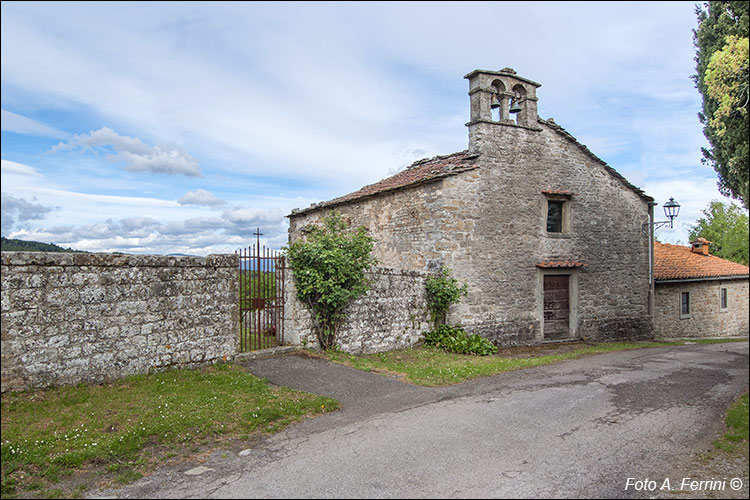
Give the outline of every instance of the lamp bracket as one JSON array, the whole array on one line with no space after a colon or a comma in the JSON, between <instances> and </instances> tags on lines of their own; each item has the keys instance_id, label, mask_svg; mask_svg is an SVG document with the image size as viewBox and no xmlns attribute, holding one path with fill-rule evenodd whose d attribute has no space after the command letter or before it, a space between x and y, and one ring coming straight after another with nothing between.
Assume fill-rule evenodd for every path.
<instances>
[{"instance_id":1,"label":"lamp bracket","mask_svg":"<svg viewBox=\"0 0 750 500\"><path fill-rule=\"evenodd\" d=\"M654 231L659 228L664 226L669 225L670 229L673 228L673 223L670 219L670 221L664 221L654 222L653 225ZM642 232L644 236L648 236L650 223L645 221L642 225Z\"/></svg>"}]
</instances>

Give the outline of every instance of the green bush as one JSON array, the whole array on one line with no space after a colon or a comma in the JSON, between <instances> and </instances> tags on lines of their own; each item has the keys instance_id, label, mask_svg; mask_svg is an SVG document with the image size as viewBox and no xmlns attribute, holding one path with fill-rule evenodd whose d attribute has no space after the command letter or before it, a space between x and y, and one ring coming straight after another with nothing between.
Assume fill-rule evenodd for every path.
<instances>
[{"instance_id":1,"label":"green bush","mask_svg":"<svg viewBox=\"0 0 750 500\"><path fill-rule=\"evenodd\" d=\"M425 344L441 348L449 352L461 354L472 354L484 356L495 354L498 349L492 343L476 334L469 335L462 327L453 327L446 325L441 325L435 330L425 333Z\"/></svg>"},{"instance_id":2,"label":"green bush","mask_svg":"<svg viewBox=\"0 0 750 500\"><path fill-rule=\"evenodd\" d=\"M306 238L295 241L286 248L297 289L297 298L308 306L313 315L315 329L320 345L323 349L329 349L336 346L336 333L345 316L344 311L347 305L367 292L370 284L366 274L371 267L377 263L372 254L374 240L361 225L356 231L348 231L346 223L338 213L334 211L322 219L322 225L314 225L308 228Z\"/></svg>"},{"instance_id":3,"label":"green bush","mask_svg":"<svg viewBox=\"0 0 750 500\"><path fill-rule=\"evenodd\" d=\"M438 276L429 278L426 283L427 294L428 298L428 308L434 328L437 329L446 323L447 314L450 306L459 302L461 297L467 295L467 284L460 285L456 279L452 277L448 268L442 268Z\"/></svg>"}]
</instances>

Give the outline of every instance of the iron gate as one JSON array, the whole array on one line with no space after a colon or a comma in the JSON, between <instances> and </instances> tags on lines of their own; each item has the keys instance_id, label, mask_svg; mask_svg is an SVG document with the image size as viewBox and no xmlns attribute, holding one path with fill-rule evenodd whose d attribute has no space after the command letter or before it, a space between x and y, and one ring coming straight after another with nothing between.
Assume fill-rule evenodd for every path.
<instances>
[{"instance_id":1,"label":"iron gate","mask_svg":"<svg viewBox=\"0 0 750 500\"><path fill-rule=\"evenodd\" d=\"M284 257L280 252L262 247L258 244L250 247L238 250L239 262L240 352L270 348L283 344L284 338L283 320L284 298Z\"/></svg>"}]
</instances>

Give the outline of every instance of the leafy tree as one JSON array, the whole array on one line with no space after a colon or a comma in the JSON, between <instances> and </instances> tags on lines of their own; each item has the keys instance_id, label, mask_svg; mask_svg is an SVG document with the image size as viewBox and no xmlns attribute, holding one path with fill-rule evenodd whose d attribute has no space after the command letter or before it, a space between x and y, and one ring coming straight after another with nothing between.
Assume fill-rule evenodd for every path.
<instances>
[{"instance_id":1,"label":"leafy tree","mask_svg":"<svg viewBox=\"0 0 750 500\"><path fill-rule=\"evenodd\" d=\"M297 289L297 298L307 305L312 312L318 341L324 350L336 346L336 333L345 316L344 309L349 303L366 293L370 286L365 272L377 262L371 255L374 241L363 226L352 232L347 230L346 224L338 213L334 211L322 219L322 226L314 225L308 231L305 239L296 241L287 247L287 253Z\"/></svg>"},{"instance_id":2,"label":"leafy tree","mask_svg":"<svg viewBox=\"0 0 750 500\"><path fill-rule=\"evenodd\" d=\"M709 122L720 138L727 133L727 120L735 115L747 120L747 107L749 94L748 81L748 39L731 35L726 37L726 43L722 49L714 53L709 62L704 79L709 96L717 102L718 106Z\"/></svg>"},{"instance_id":3,"label":"leafy tree","mask_svg":"<svg viewBox=\"0 0 750 500\"><path fill-rule=\"evenodd\" d=\"M700 237L704 238L712 242L711 253L722 258L747 265L750 259L749 252L749 239L750 235L748 214L738 206L731 204L726 205L718 201L712 201L707 208L702 211L704 216L697 221L690 234L690 242Z\"/></svg>"},{"instance_id":4,"label":"leafy tree","mask_svg":"<svg viewBox=\"0 0 750 500\"><path fill-rule=\"evenodd\" d=\"M704 134L711 145L710 149L702 148L703 157L702 162L711 166L716 170L719 178L719 191L723 194L740 200L746 208L750 207L748 156L749 131L748 126L748 108L750 93L748 63L748 1L711 1L695 8L699 26L694 32L694 43L697 49L696 60L697 74L693 76L697 87L703 97L702 111L698 116L704 127Z\"/></svg>"}]
</instances>

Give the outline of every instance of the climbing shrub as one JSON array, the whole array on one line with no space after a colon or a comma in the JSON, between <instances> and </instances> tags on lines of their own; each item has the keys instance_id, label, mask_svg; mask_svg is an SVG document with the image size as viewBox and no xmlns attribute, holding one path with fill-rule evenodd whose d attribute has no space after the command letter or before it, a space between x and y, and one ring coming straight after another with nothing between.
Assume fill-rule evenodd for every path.
<instances>
[{"instance_id":1,"label":"climbing shrub","mask_svg":"<svg viewBox=\"0 0 750 500\"><path fill-rule=\"evenodd\" d=\"M447 268L442 268L438 276L427 279L426 286L428 297L428 307L435 330L446 323L447 314L450 306L459 302L462 296L467 295L467 284L459 285L458 281L450 275L450 270Z\"/></svg>"},{"instance_id":2,"label":"climbing shrub","mask_svg":"<svg viewBox=\"0 0 750 500\"><path fill-rule=\"evenodd\" d=\"M371 255L374 241L363 226L354 231L347 230L346 224L337 212L333 211L322 219L322 225L314 225L307 230L306 238L294 242L286 248L297 291L297 298L308 306L313 315L314 327L321 348L328 349L336 346L336 333L345 316L343 311L349 303L366 293L370 284L365 272L377 262Z\"/></svg>"},{"instance_id":3,"label":"climbing shrub","mask_svg":"<svg viewBox=\"0 0 750 500\"><path fill-rule=\"evenodd\" d=\"M499 349L489 341L475 334L470 335L460 327L453 327L446 325L442 325L436 329L425 334L425 344L441 348L447 351L462 354L472 354L485 356L495 354Z\"/></svg>"}]
</instances>

